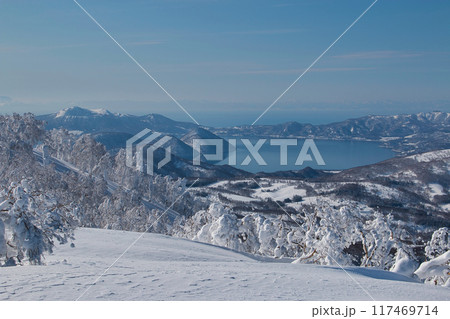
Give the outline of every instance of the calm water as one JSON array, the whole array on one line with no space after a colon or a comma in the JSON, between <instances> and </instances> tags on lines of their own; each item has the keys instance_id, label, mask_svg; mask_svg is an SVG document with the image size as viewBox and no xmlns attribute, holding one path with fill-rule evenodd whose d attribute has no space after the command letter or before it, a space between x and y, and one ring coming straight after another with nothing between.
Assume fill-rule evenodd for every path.
<instances>
[{"instance_id":1,"label":"calm water","mask_svg":"<svg viewBox=\"0 0 450 319\"><path fill-rule=\"evenodd\" d=\"M271 146L268 139L258 151L267 164L266 166L261 166L252 158L251 162L246 166L241 164L249 153L240 139L237 139L237 165L232 165L238 168L252 172L272 172L284 170L297 170L302 169L308 166L313 168L331 170L339 170L376 163L394 157L395 153L388 149L381 147L379 143L375 142L353 141L313 140L317 147L326 165L322 166L317 165L315 158L311 155L313 161L306 161L300 166L294 165L305 140L299 139L296 146L288 146L288 165L284 166L280 165L280 146ZM254 146L257 139L250 139ZM220 164L226 164L229 163L225 161ZM313 154L310 150L307 154Z\"/></svg>"}]
</instances>

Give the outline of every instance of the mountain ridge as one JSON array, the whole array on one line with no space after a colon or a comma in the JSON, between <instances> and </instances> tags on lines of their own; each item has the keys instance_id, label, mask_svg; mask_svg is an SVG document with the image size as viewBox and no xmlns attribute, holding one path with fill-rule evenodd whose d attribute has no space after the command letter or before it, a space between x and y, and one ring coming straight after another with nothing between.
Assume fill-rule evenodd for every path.
<instances>
[{"instance_id":1,"label":"mountain ridge","mask_svg":"<svg viewBox=\"0 0 450 319\"><path fill-rule=\"evenodd\" d=\"M194 130L203 130L202 136L206 134L204 131L223 137L294 138L312 138L319 139L377 141L401 155L407 155L442 149L450 148L450 113L437 111L413 114L389 115L370 115L327 124L316 125L293 121L272 125L248 125L219 128L203 126L199 126L193 123L176 121L159 114L150 114L141 116L117 113L113 113L105 109L95 109L91 110L78 107L71 107L52 114L43 115L36 117L45 122L47 129L64 128L70 131L81 131L87 133L122 133L135 134L146 128L181 138Z\"/></svg>"},{"instance_id":2,"label":"mountain ridge","mask_svg":"<svg viewBox=\"0 0 450 319\"><path fill-rule=\"evenodd\" d=\"M64 128L70 131L81 131L85 133L95 133L108 132L136 134L146 128L150 128L154 131L181 136L193 129L198 125L187 122L178 122L159 114L149 114L140 116L120 113L113 113L105 109L88 109L75 106L67 108L55 113L37 116L36 118L45 122L48 130L60 128Z\"/></svg>"}]
</instances>

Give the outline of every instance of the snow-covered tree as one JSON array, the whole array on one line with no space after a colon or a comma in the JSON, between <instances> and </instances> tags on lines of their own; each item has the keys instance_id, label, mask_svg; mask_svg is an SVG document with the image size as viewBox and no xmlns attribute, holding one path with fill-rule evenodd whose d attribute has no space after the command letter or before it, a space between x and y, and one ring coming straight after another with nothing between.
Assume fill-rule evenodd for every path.
<instances>
[{"instance_id":1,"label":"snow-covered tree","mask_svg":"<svg viewBox=\"0 0 450 319\"><path fill-rule=\"evenodd\" d=\"M361 265L367 267L374 267L382 269L388 269L393 266L394 258L393 251L392 249L396 247L396 240L391 224L393 220L391 215L385 216L380 213L376 212L373 219L367 221L360 230L362 240L363 254L363 259Z\"/></svg>"},{"instance_id":2,"label":"snow-covered tree","mask_svg":"<svg viewBox=\"0 0 450 319\"><path fill-rule=\"evenodd\" d=\"M33 145L43 138L44 132L41 122L34 119L33 114L26 114L22 116L15 114L10 116L0 116L0 183L4 184L8 184L13 181L19 181L33 171L35 160L33 153Z\"/></svg>"},{"instance_id":3,"label":"snow-covered tree","mask_svg":"<svg viewBox=\"0 0 450 319\"><path fill-rule=\"evenodd\" d=\"M73 146L76 142L77 136L76 136L65 129L54 129L47 133L46 143L48 146L50 155L58 159L63 160L68 162L72 162L72 154Z\"/></svg>"},{"instance_id":4,"label":"snow-covered tree","mask_svg":"<svg viewBox=\"0 0 450 319\"><path fill-rule=\"evenodd\" d=\"M450 251L448 251L438 256L429 261L422 263L419 268L415 272L415 274L426 283L437 285L441 285L446 287L450 287Z\"/></svg>"},{"instance_id":5,"label":"snow-covered tree","mask_svg":"<svg viewBox=\"0 0 450 319\"><path fill-rule=\"evenodd\" d=\"M421 264L419 268L416 270L415 274L425 282L436 285L442 285L450 288L450 244L448 228L444 227L439 229L434 232L431 239L428 243L425 249L426 256L429 260Z\"/></svg>"},{"instance_id":6,"label":"snow-covered tree","mask_svg":"<svg viewBox=\"0 0 450 319\"><path fill-rule=\"evenodd\" d=\"M196 214L185 220L181 226L176 228L173 233L175 236L184 237L221 246L240 251L261 255L279 258L289 256L289 254L298 255L300 247L295 240L297 235L291 226L281 217L264 216L256 213L249 214L241 218L232 212L232 210L218 203L212 203L207 209L198 211ZM292 239L291 243L287 238Z\"/></svg>"},{"instance_id":7,"label":"snow-covered tree","mask_svg":"<svg viewBox=\"0 0 450 319\"><path fill-rule=\"evenodd\" d=\"M96 167L99 163L102 158L106 153L105 146L95 141L91 136L87 134L82 134L76 141L73 146L71 154L71 163L73 164L79 169L84 172L91 174Z\"/></svg>"},{"instance_id":8,"label":"snow-covered tree","mask_svg":"<svg viewBox=\"0 0 450 319\"><path fill-rule=\"evenodd\" d=\"M417 268L418 263L415 258L414 259L411 253L407 251L402 247L397 249L397 251L395 255L395 260L393 265L390 270L391 271L409 277L413 277L414 273Z\"/></svg>"},{"instance_id":9,"label":"snow-covered tree","mask_svg":"<svg viewBox=\"0 0 450 319\"><path fill-rule=\"evenodd\" d=\"M434 258L444 253L450 249L450 241L449 230L446 226L435 231L432 235L432 237L425 248L426 257L430 259Z\"/></svg>"},{"instance_id":10,"label":"snow-covered tree","mask_svg":"<svg viewBox=\"0 0 450 319\"><path fill-rule=\"evenodd\" d=\"M295 263L317 263L327 265L335 264L348 265L352 263L352 258L344 251L358 240L358 231L359 221L355 216L359 213L346 206L336 209L329 206L324 203L322 203L311 209L303 209L303 218L302 228L304 232L304 238L300 238L300 244L303 248L301 257Z\"/></svg>"},{"instance_id":11,"label":"snow-covered tree","mask_svg":"<svg viewBox=\"0 0 450 319\"><path fill-rule=\"evenodd\" d=\"M44 252L51 252L56 242L63 244L73 237L73 230L75 226L75 220L71 209L60 204L57 199L41 193L37 190L33 188L32 182L24 180L20 184L14 183L0 192L0 257L3 262L11 263L22 262L26 260L33 264L41 264Z\"/></svg>"}]
</instances>

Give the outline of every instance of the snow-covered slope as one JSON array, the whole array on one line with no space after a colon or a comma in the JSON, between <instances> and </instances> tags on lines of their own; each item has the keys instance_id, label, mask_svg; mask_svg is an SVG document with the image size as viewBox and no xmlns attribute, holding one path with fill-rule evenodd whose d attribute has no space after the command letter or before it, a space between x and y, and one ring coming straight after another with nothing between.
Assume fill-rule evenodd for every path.
<instances>
[{"instance_id":1,"label":"snow-covered slope","mask_svg":"<svg viewBox=\"0 0 450 319\"><path fill-rule=\"evenodd\" d=\"M218 247L154 234L145 234L103 277L84 294L81 300L372 300L350 276L360 283L375 300L450 300L450 289L425 285L396 274L378 270L362 268L346 268L348 275L338 267L327 267L312 265L291 264L289 259L284 262L271 259L257 259ZM139 237L139 233L89 229L81 229L76 232L76 247L72 248L68 245L58 247L53 255L47 256L47 266L29 266L7 267L0 269L0 300L77 300L96 278L121 255L126 248Z\"/></svg>"},{"instance_id":2,"label":"snow-covered slope","mask_svg":"<svg viewBox=\"0 0 450 319\"><path fill-rule=\"evenodd\" d=\"M445 160L450 158L450 149L443 149L445 150L441 150L433 152L429 152L416 155L409 156L408 158L410 158L418 162L430 162L440 160Z\"/></svg>"}]
</instances>

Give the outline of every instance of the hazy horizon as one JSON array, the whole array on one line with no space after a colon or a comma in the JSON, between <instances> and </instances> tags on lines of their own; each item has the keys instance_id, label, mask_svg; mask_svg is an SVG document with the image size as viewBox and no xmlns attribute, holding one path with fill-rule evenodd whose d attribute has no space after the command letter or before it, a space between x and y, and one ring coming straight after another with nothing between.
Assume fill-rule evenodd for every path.
<instances>
[{"instance_id":1,"label":"hazy horizon","mask_svg":"<svg viewBox=\"0 0 450 319\"><path fill-rule=\"evenodd\" d=\"M271 125L294 121L304 124L310 124L317 125L343 121L349 119L358 118L371 115L395 115L424 113L436 111L447 112L446 105L436 105L433 107L422 108L420 103L414 104L410 112L397 112L393 111L389 112L370 112L365 108L361 108L356 112L349 111L331 114L322 109L319 113L316 109L312 109L309 113L303 112L293 113L286 115L289 111L280 112L281 114L273 113L268 117L263 119L257 124L266 125ZM24 113L30 112L38 116L53 114L65 109L73 107L78 107L90 110L100 109L104 109L113 113L140 116L151 114L159 114L174 120L182 122L191 122L184 113L178 112L171 113L163 112L157 112L135 111L132 109L119 107L71 105L59 108L49 109L46 111L36 112L25 110L22 112L15 110L11 112L0 112L0 114ZM241 111L238 119L228 118L224 114L216 112L213 114L204 114L204 116L197 117L200 121L200 125L204 126L219 127L242 125L250 125L254 118L253 113L248 111L243 112Z\"/></svg>"}]
</instances>

